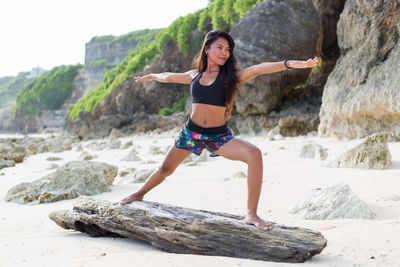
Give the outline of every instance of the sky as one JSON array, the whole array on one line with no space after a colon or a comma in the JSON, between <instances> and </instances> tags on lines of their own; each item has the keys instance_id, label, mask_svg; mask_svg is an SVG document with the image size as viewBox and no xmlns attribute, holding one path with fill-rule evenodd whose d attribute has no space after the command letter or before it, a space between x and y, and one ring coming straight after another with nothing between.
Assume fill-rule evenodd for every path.
<instances>
[{"instance_id":1,"label":"sky","mask_svg":"<svg viewBox=\"0 0 400 267\"><path fill-rule=\"evenodd\" d=\"M207 6L208 0L102 0L1 0L0 5L0 77L7 76L15 76L22 71L28 71L35 67L39 66L47 70L60 65L84 63L85 44L94 36L111 35L118 36L133 31L143 29L163 28L167 27L177 18L199 10Z\"/></svg>"}]
</instances>

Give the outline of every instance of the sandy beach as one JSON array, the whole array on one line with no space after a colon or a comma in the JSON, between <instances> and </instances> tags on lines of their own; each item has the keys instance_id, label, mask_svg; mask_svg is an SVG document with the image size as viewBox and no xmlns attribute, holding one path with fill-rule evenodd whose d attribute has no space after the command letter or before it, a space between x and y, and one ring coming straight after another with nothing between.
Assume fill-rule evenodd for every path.
<instances>
[{"instance_id":1,"label":"sandy beach","mask_svg":"<svg viewBox=\"0 0 400 267\"><path fill-rule=\"evenodd\" d=\"M312 141L326 148L328 153L343 145L346 141L309 135L273 141L264 136L251 137L247 136L236 136L257 145L263 151L264 172L263 185L258 214L264 218L284 225L304 227L321 232L329 242L323 252L301 265L307 266L400 266L400 201L387 199L391 195L400 196L400 143L396 142L389 143L392 160L391 166L385 170L372 170L322 167L320 160L300 158L297 150L307 141ZM76 151L76 145L72 150L59 153L43 153L30 156L16 166L0 170L0 266L191 266L294 266L289 264L222 257L174 254L162 252L143 242L119 238L93 238L80 232L70 231L61 228L48 218L49 213L62 209L72 209L73 200L65 200L50 204L24 205L3 201L4 196L11 187L22 182L30 182L55 171L47 168L54 163L61 165L69 161L78 160L82 152ZM240 171L246 173L248 167L243 163L218 157L209 159L194 166L182 165L159 186L145 196L145 200L159 202L197 209L226 212L241 215L245 215L247 194L246 179L234 176ZM319 188L323 189L342 182L347 183L357 196L364 201L376 216L373 220L348 219L344 220L307 220L299 218L288 212L289 208L309 195L313 189ZM91 140L80 143L85 151L97 156L93 161L104 162L118 166L119 171L133 167L137 169L155 169L163 159L163 154L152 155L149 151L149 147L156 146L163 152L172 144L177 132L172 131L156 135L139 135L120 138L122 144L132 140L133 146L126 149L105 149L101 151L92 150L86 147L91 143L105 140ZM96 198L116 202L138 189L142 185L141 184L113 185L110 192L92 196ZM142 161L130 162L121 160L130 150L135 147ZM63 159L55 162L45 160L52 155Z\"/></svg>"}]
</instances>

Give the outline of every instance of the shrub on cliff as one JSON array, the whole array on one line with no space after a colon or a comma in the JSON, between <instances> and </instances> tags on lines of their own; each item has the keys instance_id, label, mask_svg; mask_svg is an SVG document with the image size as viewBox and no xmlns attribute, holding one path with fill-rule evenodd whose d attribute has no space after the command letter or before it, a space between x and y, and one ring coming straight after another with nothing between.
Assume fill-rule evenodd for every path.
<instances>
[{"instance_id":1,"label":"shrub on cliff","mask_svg":"<svg viewBox=\"0 0 400 267\"><path fill-rule=\"evenodd\" d=\"M41 115L42 110L51 110L60 108L65 101L71 94L72 90L74 87L73 81L78 71L83 65L78 64L76 65L72 65L66 66L64 65L56 67L38 77L24 86L19 92L16 98L16 103L14 107L13 114L19 111L25 112L28 115Z\"/></svg>"},{"instance_id":2,"label":"shrub on cliff","mask_svg":"<svg viewBox=\"0 0 400 267\"><path fill-rule=\"evenodd\" d=\"M4 106L7 102L14 100L16 96L20 89L24 87L28 82L32 81L32 78L28 78L29 74L29 72L20 72L17 76L13 77L4 77L0 78L0 108Z\"/></svg>"}]
</instances>

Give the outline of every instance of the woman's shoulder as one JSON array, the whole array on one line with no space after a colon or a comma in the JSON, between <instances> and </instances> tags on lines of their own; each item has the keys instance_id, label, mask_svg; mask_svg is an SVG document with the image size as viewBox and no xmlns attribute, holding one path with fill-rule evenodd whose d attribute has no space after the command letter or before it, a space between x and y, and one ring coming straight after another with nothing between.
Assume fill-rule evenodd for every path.
<instances>
[{"instance_id":1,"label":"woman's shoulder","mask_svg":"<svg viewBox=\"0 0 400 267\"><path fill-rule=\"evenodd\" d=\"M191 70L187 72L186 72L191 78L191 80L195 79L200 73L197 69L192 69L194 70Z\"/></svg>"}]
</instances>

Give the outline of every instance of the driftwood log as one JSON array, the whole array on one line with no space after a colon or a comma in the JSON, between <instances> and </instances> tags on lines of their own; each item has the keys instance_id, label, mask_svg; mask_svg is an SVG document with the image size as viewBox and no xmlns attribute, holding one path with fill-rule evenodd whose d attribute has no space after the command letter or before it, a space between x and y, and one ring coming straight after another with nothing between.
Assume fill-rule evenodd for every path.
<instances>
[{"instance_id":1,"label":"driftwood log","mask_svg":"<svg viewBox=\"0 0 400 267\"><path fill-rule=\"evenodd\" d=\"M94 237L102 236L125 237L148 242L158 249L168 252L190 254L223 256L281 262L302 262L321 252L328 242L321 233L302 228L277 225L271 230L267 231L258 230L255 226L244 224L244 217L231 214L190 209L146 201L136 201L124 206L106 201L85 197L81 197L75 200L73 210L65 210L52 212L49 217L61 227L67 229L74 229L88 234Z\"/></svg>"}]
</instances>

